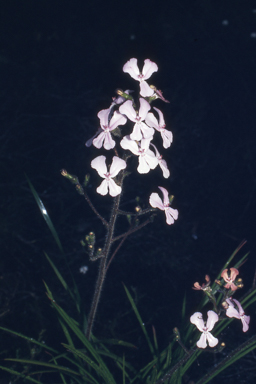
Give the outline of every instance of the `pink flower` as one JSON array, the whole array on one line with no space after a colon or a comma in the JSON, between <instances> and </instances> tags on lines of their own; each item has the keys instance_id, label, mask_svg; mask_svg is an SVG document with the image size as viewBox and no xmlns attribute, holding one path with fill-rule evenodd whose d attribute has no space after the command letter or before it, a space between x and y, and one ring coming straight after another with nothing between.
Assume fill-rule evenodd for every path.
<instances>
[{"instance_id":1,"label":"pink flower","mask_svg":"<svg viewBox=\"0 0 256 384\"><path fill-rule=\"evenodd\" d=\"M154 147L156 157L158 161L158 163L161 169L162 169L164 179L165 178L169 178L170 174L170 172L167 166L167 165L166 161L162 159L162 154L161 156L157 149L155 145L151 143L150 145Z\"/></svg>"},{"instance_id":2,"label":"pink flower","mask_svg":"<svg viewBox=\"0 0 256 384\"><path fill-rule=\"evenodd\" d=\"M149 103L148 103L145 99L141 98L139 99L140 103L140 108L138 114L133 107L133 102L130 100L126 101L125 103L121 105L119 109L120 113L126 115L129 119L135 123L134 128L133 126L133 131L129 137L133 140L141 140L143 136L143 138L152 138L154 134L154 129L149 127L143 122L147 116L148 112L151 108Z\"/></svg>"},{"instance_id":3,"label":"pink flower","mask_svg":"<svg viewBox=\"0 0 256 384\"><path fill-rule=\"evenodd\" d=\"M163 115L163 113L157 108L153 107L157 112L159 116L159 121L157 121L157 120L153 113L148 113L146 117L145 121L147 125L154 128L161 133L161 136L163 140L163 147L166 148L170 147L171 144L173 140L173 137L172 132L165 129L166 125L165 126L165 121Z\"/></svg>"},{"instance_id":4,"label":"pink flower","mask_svg":"<svg viewBox=\"0 0 256 384\"><path fill-rule=\"evenodd\" d=\"M227 272L228 270L229 269L224 269L221 274L221 276L227 284L224 285L225 288L229 289L229 288L233 291L237 290L237 286L232 282L235 281L236 277L239 273L239 271L235 268L230 268L230 273L229 277Z\"/></svg>"},{"instance_id":5,"label":"pink flower","mask_svg":"<svg viewBox=\"0 0 256 384\"><path fill-rule=\"evenodd\" d=\"M170 225L174 223L174 220L177 220L178 216L178 210L174 209L169 206L170 204L168 196L168 192L165 188L161 187L157 187L162 191L164 200L164 202L157 193L152 193L150 196L149 202L152 207L155 208L165 211L166 219L167 224Z\"/></svg>"},{"instance_id":6,"label":"pink flower","mask_svg":"<svg viewBox=\"0 0 256 384\"><path fill-rule=\"evenodd\" d=\"M157 64L148 59L147 58L144 62L144 66L142 70L142 73L140 73L137 63L137 59L135 58L131 58L123 67L123 72L128 73L129 73L132 78L140 82L140 92L141 96L146 97L152 96L154 94L154 90L149 86L145 80L146 80L151 77L151 76L154 72L158 71L158 67Z\"/></svg>"},{"instance_id":7,"label":"pink flower","mask_svg":"<svg viewBox=\"0 0 256 384\"><path fill-rule=\"evenodd\" d=\"M233 318L233 317L241 320L242 322L243 328L243 332L244 332L248 331L249 327L250 320L250 316L245 315L244 312L244 311L240 303L235 299L226 299L226 303L227 302L229 306L227 310L226 311L226 315L231 318ZM233 303L231 302L233 301L235 303L238 309L238 310L235 308Z\"/></svg>"},{"instance_id":8,"label":"pink flower","mask_svg":"<svg viewBox=\"0 0 256 384\"><path fill-rule=\"evenodd\" d=\"M130 136L126 136L121 140L120 145L121 147L126 150L130 150L135 155L139 156L139 165L137 169L139 173L143 174L147 173L151 170L149 169L153 169L158 165L158 161L153 152L149 148L150 143L150 139L142 139L140 143L138 143L130 138Z\"/></svg>"},{"instance_id":9,"label":"pink flower","mask_svg":"<svg viewBox=\"0 0 256 384\"><path fill-rule=\"evenodd\" d=\"M106 156L99 156L93 159L91 163L91 167L97 171L99 175L104 179L100 185L97 189L98 193L104 196L108 193L113 197L114 197L121 193L121 187L117 185L113 179L120 171L126 168L126 162L118 157L114 156L110 168L109 172L107 171L106 160Z\"/></svg>"},{"instance_id":10,"label":"pink flower","mask_svg":"<svg viewBox=\"0 0 256 384\"><path fill-rule=\"evenodd\" d=\"M215 347L218 343L218 339L213 336L210 332L214 327L215 324L218 320L218 315L213 311L211 310L207 312L208 318L206 324L205 323L202 317L202 313L198 312L194 313L190 318L190 322L196 326L202 333L197 343L198 348L203 348L203 349L207 347L207 340L210 347Z\"/></svg>"},{"instance_id":11,"label":"pink flower","mask_svg":"<svg viewBox=\"0 0 256 384\"><path fill-rule=\"evenodd\" d=\"M98 149L102 147L102 144L106 150L107 150L111 149L115 147L115 142L112 138L110 132L115 129L118 125L124 125L127 121L126 117L119 113L120 112L115 111L110 121L109 120L109 115L111 108L103 110L101 110L97 115L99 118L102 131L101 132L97 137L93 139L93 145Z\"/></svg>"}]
</instances>

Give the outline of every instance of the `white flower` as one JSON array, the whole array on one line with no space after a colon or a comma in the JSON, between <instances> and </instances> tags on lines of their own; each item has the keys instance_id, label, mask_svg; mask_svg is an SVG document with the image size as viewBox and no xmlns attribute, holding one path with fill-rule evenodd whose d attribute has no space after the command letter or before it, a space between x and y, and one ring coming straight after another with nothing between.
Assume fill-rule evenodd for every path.
<instances>
[{"instance_id":1,"label":"white flower","mask_svg":"<svg viewBox=\"0 0 256 384\"><path fill-rule=\"evenodd\" d=\"M215 324L218 320L218 315L213 311L211 310L207 312L208 318L206 324L205 323L202 317L202 313L198 312L194 313L190 318L190 322L195 325L202 333L197 343L198 348L206 348L207 344L207 340L210 347L215 347L218 343L218 339L213 336L210 332L214 327Z\"/></svg>"},{"instance_id":2,"label":"white flower","mask_svg":"<svg viewBox=\"0 0 256 384\"><path fill-rule=\"evenodd\" d=\"M98 149L102 147L102 144L106 150L107 150L111 149L115 147L115 142L112 138L110 132L115 129L118 125L124 125L127 121L126 117L119 113L120 112L115 111L110 121L109 120L109 116L110 110L111 108L103 110L101 110L97 115L99 118L102 131L101 132L97 137L93 139L93 145Z\"/></svg>"},{"instance_id":3,"label":"white flower","mask_svg":"<svg viewBox=\"0 0 256 384\"><path fill-rule=\"evenodd\" d=\"M143 138L152 138L154 134L154 129L149 127L143 122L147 116L148 112L151 108L149 103L148 103L145 99L141 98L139 99L140 103L140 108L138 114L133 107L133 102L130 100L126 101L125 103L121 105L119 109L120 113L126 115L129 119L135 123L134 128L133 126L133 131L129 137L133 140L141 140L143 136Z\"/></svg>"},{"instance_id":4,"label":"white flower","mask_svg":"<svg viewBox=\"0 0 256 384\"><path fill-rule=\"evenodd\" d=\"M239 301L235 299L226 299L226 303L227 302L229 306L227 310L226 311L226 316L230 317L231 318L233 317L241 320L243 327L243 332L244 332L248 331L249 327L250 320L250 316L245 315L244 311ZM233 302L232 304L232 300L237 306L238 310L235 308Z\"/></svg>"},{"instance_id":5,"label":"white flower","mask_svg":"<svg viewBox=\"0 0 256 384\"><path fill-rule=\"evenodd\" d=\"M121 170L126 168L126 162L118 157L114 156L109 172L107 171L106 160L106 156L99 156L93 159L91 163L91 167L95 169L98 173L104 179L100 185L97 189L98 193L104 196L108 193L113 197L114 197L121 193L121 187L117 185L113 179Z\"/></svg>"},{"instance_id":6,"label":"white flower","mask_svg":"<svg viewBox=\"0 0 256 384\"><path fill-rule=\"evenodd\" d=\"M126 136L121 140L120 145L123 149L129 150L134 154L138 156L139 156L139 165L137 169L139 173L143 174L147 173L151 170L149 169L153 169L158 165L158 161L156 157L153 152L149 148L150 143L150 139L142 139L140 143L138 145L136 141L132 140L131 140L130 136Z\"/></svg>"},{"instance_id":7,"label":"white flower","mask_svg":"<svg viewBox=\"0 0 256 384\"><path fill-rule=\"evenodd\" d=\"M158 71L158 67L157 64L148 59L147 58L144 62L144 66L141 73L140 72L137 63L137 59L135 58L131 58L123 67L123 72L128 73L129 73L132 78L140 82L140 92L141 96L146 97L152 96L154 94L154 90L150 88L150 87L146 81L154 72Z\"/></svg>"},{"instance_id":8,"label":"white flower","mask_svg":"<svg viewBox=\"0 0 256 384\"><path fill-rule=\"evenodd\" d=\"M152 193L150 196L149 202L152 207L155 208L165 211L166 219L167 224L170 225L174 223L175 222L173 221L178 219L178 210L174 209L169 206L170 204L168 195L168 191L165 188L161 187L157 187L163 192L164 202L157 193Z\"/></svg>"},{"instance_id":9,"label":"white flower","mask_svg":"<svg viewBox=\"0 0 256 384\"><path fill-rule=\"evenodd\" d=\"M166 148L170 147L171 144L173 140L173 137L172 132L165 129L166 126L163 114L158 108L154 107L153 107L157 112L159 116L159 121L157 121L157 120L153 113L148 113L145 120L146 124L154 128L161 133L161 136L163 140L163 147Z\"/></svg>"}]
</instances>

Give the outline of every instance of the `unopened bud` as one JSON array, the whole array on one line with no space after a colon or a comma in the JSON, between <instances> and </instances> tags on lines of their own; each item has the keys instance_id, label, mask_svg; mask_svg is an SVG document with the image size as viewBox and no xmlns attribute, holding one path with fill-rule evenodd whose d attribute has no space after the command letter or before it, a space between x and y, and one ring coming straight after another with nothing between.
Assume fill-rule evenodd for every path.
<instances>
[{"instance_id":1,"label":"unopened bud","mask_svg":"<svg viewBox=\"0 0 256 384\"><path fill-rule=\"evenodd\" d=\"M65 169L62 169L61 171L61 175L65 177L69 180L74 184L78 184L79 182L78 178L77 177L77 176L72 175L68 173Z\"/></svg>"},{"instance_id":2,"label":"unopened bud","mask_svg":"<svg viewBox=\"0 0 256 384\"><path fill-rule=\"evenodd\" d=\"M83 184L85 187L86 187L89 182L90 178L90 174L86 174L85 177Z\"/></svg>"},{"instance_id":3,"label":"unopened bud","mask_svg":"<svg viewBox=\"0 0 256 384\"><path fill-rule=\"evenodd\" d=\"M76 184L76 188L77 192L81 195L84 195L84 191L81 185L80 184Z\"/></svg>"},{"instance_id":4,"label":"unopened bud","mask_svg":"<svg viewBox=\"0 0 256 384\"><path fill-rule=\"evenodd\" d=\"M171 205L174 199L174 195L170 195L169 197L169 201L170 205Z\"/></svg>"},{"instance_id":5,"label":"unopened bud","mask_svg":"<svg viewBox=\"0 0 256 384\"><path fill-rule=\"evenodd\" d=\"M136 206L135 209L136 213L139 213L141 211L141 207L140 206Z\"/></svg>"}]
</instances>

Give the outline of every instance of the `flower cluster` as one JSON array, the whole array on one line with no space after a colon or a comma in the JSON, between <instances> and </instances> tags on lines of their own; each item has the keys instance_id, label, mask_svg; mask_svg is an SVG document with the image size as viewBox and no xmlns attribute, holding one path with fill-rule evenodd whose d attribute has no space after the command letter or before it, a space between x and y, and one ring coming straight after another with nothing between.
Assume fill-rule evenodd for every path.
<instances>
[{"instance_id":1,"label":"flower cluster","mask_svg":"<svg viewBox=\"0 0 256 384\"><path fill-rule=\"evenodd\" d=\"M85 143L88 148L91 144L98 149L114 150L115 155L112 159L112 163L108 169L106 162L106 156L101 155L93 159L90 166L97 171L100 177L104 179L96 190L99 194L103 195L110 194L113 198L122 192L122 182L119 173L127 167L127 159L133 155L138 159L137 171L141 174L146 174L152 170L159 166L165 179L169 178L170 174L167 164L152 141L156 132L160 133L164 149L170 148L173 138L172 132L167 130L163 114L160 109L151 106L152 101L159 98L165 102L169 102L163 96L161 91L154 86L150 86L147 81L154 72L158 71L157 64L148 59L145 60L141 73L138 67L137 59L131 58L123 67L123 72L128 73L131 77L139 82L140 88L140 93L137 109L131 90L121 91L117 91L118 96L114 98L109 108L102 110L98 113L99 123L100 126L94 136ZM173 224L178 217L178 211L171 208L167 190L160 186L159 188L163 194L163 201L157 193L152 193L149 199L149 203L153 208L157 208L165 212L167 225ZM125 126L128 121L133 127L128 131ZM120 158L118 152L124 150Z\"/></svg>"},{"instance_id":2,"label":"flower cluster","mask_svg":"<svg viewBox=\"0 0 256 384\"><path fill-rule=\"evenodd\" d=\"M196 311L190 318L190 322L195 325L202 333L197 343L198 348L206 348L208 343L210 347L215 347L218 343L218 339L213 336L210 332L214 327L215 323L219 321L219 316L225 309L225 315L230 318L236 318L242 321L242 332L247 332L249 328L250 316L245 315L244 311L240 302L229 295L231 289L231 293L237 290L238 287L242 287L242 285L236 285L236 278L240 272L235 268L230 268L230 272L228 275L228 269L224 269L221 274L221 276L226 284L222 284L220 281L216 280L216 284L224 286L225 290L221 292L219 290L215 290L210 287L210 278L207 274L205 277L206 283L201 286L198 282L194 283L193 289L198 290L202 290L210 299L214 304L215 311L211 310L207 312L208 318L206 323L204 322L202 313ZM215 293L223 293L222 306L218 311L216 303Z\"/></svg>"}]
</instances>

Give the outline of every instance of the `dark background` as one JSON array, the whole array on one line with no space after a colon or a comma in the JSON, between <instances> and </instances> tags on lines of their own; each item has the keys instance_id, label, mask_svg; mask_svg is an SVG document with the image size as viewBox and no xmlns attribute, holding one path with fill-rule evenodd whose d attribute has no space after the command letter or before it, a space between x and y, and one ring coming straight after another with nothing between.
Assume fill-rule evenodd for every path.
<instances>
[{"instance_id":1,"label":"dark background","mask_svg":"<svg viewBox=\"0 0 256 384\"><path fill-rule=\"evenodd\" d=\"M0 7L0 176L1 190L0 213L1 252L0 269L1 299L0 320L2 325L37 338L42 329L46 329L45 340L57 345L63 341L61 331L57 332L53 325L54 317L46 297L42 280L46 280L61 304L67 304L67 298L45 258L43 251L47 252L70 284L72 273L79 287L86 313L89 309L98 263L90 263L79 242L91 230L95 231L100 245L104 242L104 231L84 200L60 174L62 167L82 179L90 170L90 162L96 153L93 147L88 149L83 145L98 127L97 112L108 107L116 88L136 89L137 84L122 72L123 63L135 56L142 68L144 59L149 58L158 64L159 71L152 76L153 83L163 91L170 104L155 103L164 113L167 126L173 132L174 141L170 149L162 151L171 171L171 178L163 181L158 171L130 179L123 197L123 208L135 206L135 196L140 196L142 205L147 206L148 196L161 184L175 195L173 206L179 210L179 218L173 227L167 226L162 213L153 224L129 239L111 266L105 285L94 332L100 337L117 337L136 343L143 352L143 341L131 312L122 287L122 281L135 293L142 316L149 328L154 323L162 349L171 340L173 327L180 324L182 301L186 291L188 297L187 318L194 312L202 295L190 289L195 281L203 282L206 272L214 279L227 259L242 240L246 239L247 243L240 252L240 256L250 251L249 261L239 270L245 286L243 293L251 287L255 268L255 206L256 174L255 169L256 1L236 0L104 1L3 1ZM64 246L65 256L61 255L37 207L24 175L29 177L44 203ZM1 333L2 356L24 355L18 340ZM106 216L111 206L111 198L96 197L94 191L99 180L93 171L89 192L101 213ZM233 374L242 376L238 383L254 381L253 356L244 360L239 372L233 370ZM249 333L241 336L242 341L254 333L255 308L250 307L252 323ZM78 268L88 264L89 272L81 276ZM231 373L222 380L233 380Z\"/></svg>"}]
</instances>

